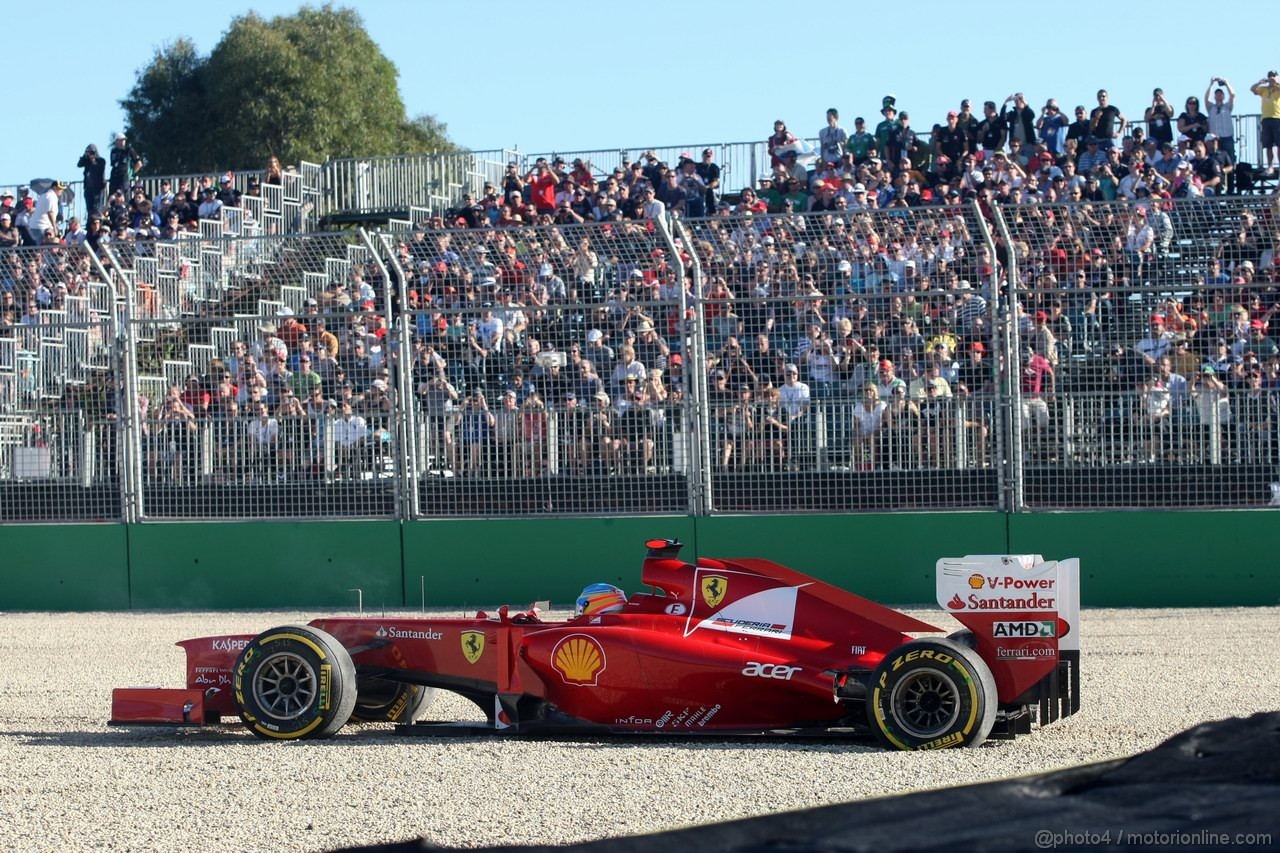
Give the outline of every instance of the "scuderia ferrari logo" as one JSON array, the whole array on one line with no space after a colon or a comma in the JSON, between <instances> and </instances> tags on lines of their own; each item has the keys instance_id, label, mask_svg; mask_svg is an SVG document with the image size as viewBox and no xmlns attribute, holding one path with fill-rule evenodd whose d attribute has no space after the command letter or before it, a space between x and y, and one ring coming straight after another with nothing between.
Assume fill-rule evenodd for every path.
<instances>
[{"instance_id":1,"label":"scuderia ferrari logo","mask_svg":"<svg viewBox=\"0 0 1280 853\"><path fill-rule=\"evenodd\" d=\"M728 580L724 575L708 575L701 578L701 592L704 600L709 607L716 608L724 598L727 592Z\"/></svg>"},{"instance_id":2,"label":"scuderia ferrari logo","mask_svg":"<svg viewBox=\"0 0 1280 853\"><path fill-rule=\"evenodd\" d=\"M483 632L477 631L466 631L461 633L461 645L464 656L470 664L474 664L479 660L483 653L485 645L485 636Z\"/></svg>"}]
</instances>

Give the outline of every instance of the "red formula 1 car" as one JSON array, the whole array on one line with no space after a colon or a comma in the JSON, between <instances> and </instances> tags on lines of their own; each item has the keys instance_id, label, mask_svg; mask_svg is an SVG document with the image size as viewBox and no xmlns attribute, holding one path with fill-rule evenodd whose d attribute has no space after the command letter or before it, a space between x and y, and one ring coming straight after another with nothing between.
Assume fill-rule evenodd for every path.
<instances>
[{"instance_id":1,"label":"red formula 1 car","mask_svg":"<svg viewBox=\"0 0 1280 853\"><path fill-rule=\"evenodd\" d=\"M910 750L979 745L989 737L1008 738L1074 713L1079 707L1078 560L1044 561L1038 556L974 556L938 561L937 601L967 628L950 636L913 639L911 635L940 629L764 559L680 561L678 541L648 541L642 578L652 591L618 600L618 611L543 622L536 610L461 618L372 617L316 619L307 626L282 626L259 634L186 639L188 689L128 688L114 691L112 724L211 724L236 714L255 735L269 739L326 738L351 721L397 721L405 734L505 733L830 736L871 732L888 747ZM489 723L413 723L435 688L453 691L477 703Z\"/></svg>"}]
</instances>

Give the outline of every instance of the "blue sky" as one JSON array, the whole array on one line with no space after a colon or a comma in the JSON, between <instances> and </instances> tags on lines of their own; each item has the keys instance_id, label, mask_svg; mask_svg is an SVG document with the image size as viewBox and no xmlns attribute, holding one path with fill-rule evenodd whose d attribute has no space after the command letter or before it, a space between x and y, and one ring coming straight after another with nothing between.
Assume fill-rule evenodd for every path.
<instances>
[{"instance_id":1,"label":"blue sky","mask_svg":"<svg viewBox=\"0 0 1280 853\"><path fill-rule=\"evenodd\" d=\"M1151 5L1114 4L1060 15L1042 4L1010 7L993 15L977 6L957 16L954 5L920 1L903 8L888 3L879 19L838 6L790 6L778 2L698 3L681 2L524 4L494 0L481 4L374 0L355 3L371 36L397 68L408 115L431 112L448 124L451 139L475 150L517 146L526 152L748 141L766 138L779 117L799 136L816 135L828 106L837 106L847 128L857 114L874 123L882 96L893 92L916 126L926 129L965 99L998 101L1021 90L1036 109L1051 95L1068 111L1079 102L1091 107L1100 86L1129 117L1140 117L1158 85L1178 111L1188 95L1203 96L1210 75L1225 75L1238 90L1237 112L1256 113L1259 100L1246 89L1280 62L1263 37L1231 37L1241 15L1228 13L1209 39L1203 3L1165 2L1153 24ZM300 3L265 0L258 3L180 3L116 12L105 6L74 3L52 19L49 7L17 2L4 14L9 34L27 33L26 47L10 65L12 83L9 131L0 136L0 185L36 177L79 179L76 160L89 141L103 146L124 123L118 103L159 46L186 35L207 55L235 17L253 9L266 17L294 12ZM41 32L52 34L47 46L37 40ZM37 56L44 70L30 73ZM31 93L38 78L42 95Z\"/></svg>"}]
</instances>

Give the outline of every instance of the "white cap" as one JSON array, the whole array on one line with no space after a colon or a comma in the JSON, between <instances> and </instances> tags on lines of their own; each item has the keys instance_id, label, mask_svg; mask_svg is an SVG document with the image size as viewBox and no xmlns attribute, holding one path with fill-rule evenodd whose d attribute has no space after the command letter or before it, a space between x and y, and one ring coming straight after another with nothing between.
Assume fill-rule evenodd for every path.
<instances>
[{"instance_id":1,"label":"white cap","mask_svg":"<svg viewBox=\"0 0 1280 853\"><path fill-rule=\"evenodd\" d=\"M590 329L586 335L587 341L592 343L602 340L603 334L599 329Z\"/></svg>"}]
</instances>

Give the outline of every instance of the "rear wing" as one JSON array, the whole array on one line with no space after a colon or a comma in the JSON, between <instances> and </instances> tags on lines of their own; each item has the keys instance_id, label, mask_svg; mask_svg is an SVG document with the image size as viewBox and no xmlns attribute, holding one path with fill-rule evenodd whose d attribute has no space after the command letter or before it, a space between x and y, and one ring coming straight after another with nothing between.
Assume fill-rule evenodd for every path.
<instances>
[{"instance_id":1,"label":"rear wing","mask_svg":"<svg viewBox=\"0 0 1280 853\"><path fill-rule=\"evenodd\" d=\"M936 588L938 604L973 633L973 645L993 673L1002 709L1011 710L1027 706L1036 707L1041 726L1074 713L1080 708L1080 650L1079 559L1045 560L1039 555L971 555L959 558L944 558L937 561Z\"/></svg>"}]
</instances>

